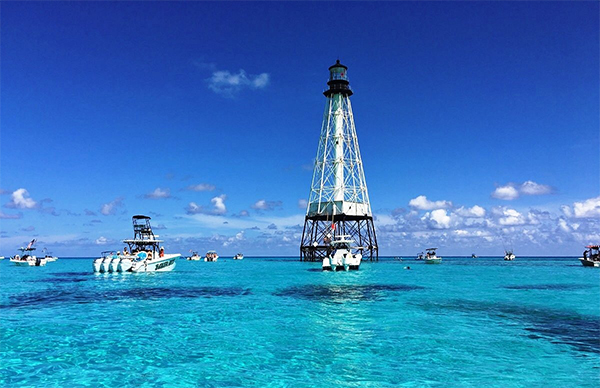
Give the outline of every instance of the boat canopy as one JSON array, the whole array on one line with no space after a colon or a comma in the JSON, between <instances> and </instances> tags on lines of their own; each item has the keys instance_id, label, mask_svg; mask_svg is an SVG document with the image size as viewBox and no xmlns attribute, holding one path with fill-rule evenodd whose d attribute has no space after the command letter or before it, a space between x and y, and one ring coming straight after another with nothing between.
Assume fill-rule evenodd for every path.
<instances>
[{"instance_id":1,"label":"boat canopy","mask_svg":"<svg viewBox=\"0 0 600 388\"><path fill-rule=\"evenodd\" d=\"M593 249L600 249L600 245L590 245L586 246L586 248Z\"/></svg>"},{"instance_id":2,"label":"boat canopy","mask_svg":"<svg viewBox=\"0 0 600 388\"><path fill-rule=\"evenodd\" d=\"M439 248L428 248L425 250L430 251L436 250Z\"/></svg>"},{"instance_id":3,"label":"boat canopy","mask_svg":"<svg viewBox=\"0 0 600 388\"><path fill-rule=\"evenodd\" d=\"M143 215L135 215L131 218L134 219L149 219L147 220L151 219L151 217Z\"/></svg>"}]
</instances>

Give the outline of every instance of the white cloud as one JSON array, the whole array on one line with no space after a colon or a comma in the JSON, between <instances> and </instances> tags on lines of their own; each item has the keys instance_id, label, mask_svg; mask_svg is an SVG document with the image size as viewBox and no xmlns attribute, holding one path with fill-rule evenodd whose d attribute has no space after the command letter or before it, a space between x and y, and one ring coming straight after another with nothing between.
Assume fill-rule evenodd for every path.
<instances>
[{"instance_id":1,"label":"white cloud","mask_svg":"<svg viewBox=\"0 0 600 388\"><path fill-rule=\"evenodd\" d=\"M231 97L243 89L263 89L270 83L270 75L267 73L262 73L258 75L248 75L242 68L236 73L232 73L226 70L219 70L213 71L212 76L207 80L209 88L218 94Z\"/></svg>"},{"instance_id":2,"label":"white cloud","mask_svg":"<svg viewBox=\"0 0 600 388\"><path fill-rule=\"evenodd\" d=\"M526 181L521 185L520 190L521 194L532 195L543 195L552 193L552 188L550 186L541 184L531 181Z\"/></svg>"},{"instance_id":3,"label":"white cloud","mask_svg":"<svg viewBox=\"0 0 600 388\"><path fill-rule=\"evenodd\" d=\"M451 207L453 202L443 200L437 201L431 201L427 199L425 195L421 195L409 201L409 206L415 209L422 210L442 209Z\"/></svg>"},{"instance_id":4,"label":"white cloud","mask_svg":"<svg viewBox=\"0 0 600 388\"><path fill-rule=\"evenodd\" d=\"M507 226L523 225L526 223L523 215L514 209L502 209L503 216L498 221L500 225Z\"/></svg>"},{"instance_id":5,"label":"white cloud","mask_svg":"<svg viewBox=\"0 0 600 388\"><path fill-rule=\"evenodd\" d=\"M0 212L0 219L18 219L22 218L23 214L23 213L20 212L16 214L6 214L1 211Z\"/></svg>"},{"instance_id":6,"label":"white cloud","mask_svg":"<svg viewBox=\"0 0 600 388\"><path fill-rule=\"evenodd\" d=\"M573 205L573 214L575 218L596 218L600 217L600 195L599 197L593 198L588 199L582 202L575 202Z\"/></svg>"},{"instance_id":7,"label":"white cloud","mask_svg":"<svg viewBox=\"0 0 600 388\"><path fill-rule=\"evenodd\" d=\"M543 195L552 193L553 190L551 186L541 184L528 180L521 184L517 185L513 183L509 183L503 186L498 186L492 194L492 197L503 200L513 200L519 198L520 194L527 195Z\"/></svg>"},{"instance_id":8,"label":"white cloud","mask_svg":"<svg viewBox=\"0 0 600 388\"><path fill-rule=\"evenodd\" d=\"M225 194L222 195L217 197L212 198L211 201L214 207L213 213L216 214L223 214L227 212L226 207L224 202L226 198Z\"/></svg>"},{"instance_id":9,"label":"white cloud","mask_svg":"<svg viewBox=\"0 0 600 388\"><path fill-rule=\"evenodd\" d=\"M165 189L157 188L152 192L144 195L145 198L152 199L156 199L169 198L171 197L169 188Z\"/></svg>"},{"instance_id":10,"label":"white cloud","mask_svg":"<svg viewBox=\"0 0 600 388\"><path fill-rule=\"evenodd\" d=\"M116 213L117 208L118 208L123 206L122 202L124 198L120 197L119 197L114 200L110 202L103 205L102 206L100 210L100 213L104 215L112 215Z\"/></svg>"},{"instance_id":11,"label":"white cloud","mask_svg":"<svg viewBox=\"0 0 600 388\"><path fill-rule=\"evenodd\" d=\"M492 192L492 197L495 198L503 200L513 200L519 197L519 193L518 191L513 185L509 184L509 185L497 187L493 193Z\"/></svg>"},{"instance_id":12,"label":"white cloud","mask_svg":"<svg viewBox=\"0 0 600 388\"><path fill-rule=\"evenodd\" d=\"M446 229L450 228L451 218L444 209L437 209L432 211L425 214L422 218L422 220L427 222L431 228L438 229Z\"/></svg>"},{"instance_id":13,"label":"white cloud","mask_svg":"<svg viewBox=\"0 0 600 388\"><path fill-rule=\"evenodd\" d=\"M106 237L102 236L95 240L95 243L98 245L106 245L108 243L108 239Z\"/></svg>"},{"instance_id":14,"label":"white cloud","mask_svg":"<svg viewBox=\"0 0 600 388\"><path fill-rule=\"evenodd\" d=\"M269 211L270 211L282 206L282 201L267 201L263 199L258 201L250 207L256 210Z\"/></svg>"},{"instance_id":15,"label":"white cloud","mask_svg":"<svg viewBox=\"0 0 600 388\"><path fill-rule=\"evenodd\" d=\"M30 198L28 191L24 188L20 188L13 192L11 196L11 202L7 203L4 207L10 208L31 209L37 207L37 202Z\"/></svg>"},{"instance_id":16,"label":"white cloud","mask_svg":"<svg viewBox=\"0 0 600 388\"><path fill-rule=\"evenodd\" d=\"M197 192L206 191L213 191L217 188L214 185L206 183L202 183L195 185L191 185L187 187L187 190L192 191L199 191Z\"/></svg>"},{"instance_id":17,"label":"white cloud","mask_svg":"<svg viewBox=\"0 0 600 388\"><path fill-rule=\"evenodd\" d=\"M470 208L461 207L457 209L456 209L455 213L459 216L467 218L480 218L485 216L486 212L484 208L480 206L476 205L474 205L474 206Z\"/></svg>"}]
</instances>

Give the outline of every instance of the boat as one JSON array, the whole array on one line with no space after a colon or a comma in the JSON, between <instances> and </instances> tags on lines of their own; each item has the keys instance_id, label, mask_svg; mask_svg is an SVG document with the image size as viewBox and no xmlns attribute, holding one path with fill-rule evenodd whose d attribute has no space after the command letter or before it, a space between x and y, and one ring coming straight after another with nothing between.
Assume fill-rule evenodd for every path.
<instances>
[{"instance_id":1,"label":"boat","mask_svg":"<svg viewBox=\"0 0 600 388\"><path fill-rule=\"evenodd\" d=\"M0 260L2 260L6 258L4 256L0 256Z\"/></svg>"},{"instance_id":2,"label":"boat","mask_svg":"<svg viewBox=\"0 0 600 388\"><path fill-rule=\"evenodd\" d=\"M362 248L354 246L354 240L350 239L351 236L347 235L341 235L333 237L335 238L330 243L330 249L327 256L323 259L322 266L323 271L338 271L342 270L346 271L353 270L358 270L362 259L362 254L361 252Z\"/></svg>"},{"instance_id":3,"label":"boat","mask_svg":"<svg viewBox=\"0 0 600 388\"><path fill-rule=\"evenodd\" d=\"M428 248L424 259L425 260L425 264L440 264L442 260L442 257L437 257L436 252L437 248Z\"/></svg>"},{"instance_id":4,"label":"boat","mask_svg":"<svg viewBox=\"0 0 600 388\"><path fill-rule=\"evenodd\" d=\"M583 253L583 257L579 258L583 266L590 267L600 267L600 245L588 245Z\"/></svg>"},{"instance_id":5,"label":"boat","mask_svg":"<svg viewBox=\"0 0 600 388\"><path fill-rule=\"evenodd\" d=\"M205 262L215 262L217 261L219 257L216 251L212 250L210 251L208 251L205 256L204 259Z\"/></svg>"},{"instance_id":6,"label":"boat","mask_svg":"<svg viewBox=\"0 0 600 388\"><path fill-rule=\"evenodd\" d=\"M424 260L424 254L425 253L422 252L418 253L418 254L415 260Z\"/></svg>"},{"instance_id":7,"label":"boat","mask_svg":"<svg viewBox=\"0 0 600 388\"><path fill-rule=\"evenodd\" d=\"M39 258L32 254L32 252L37 249L34 246L36 239L33 239L25 248L23 247L19 248L22 254L18 254L10 258L10 262L16 265L21 266L44 266L47 264L47 260L44 258Z\"/></svg>"},{"instance_id":8,"label":"boat","mask_svg":"<svg viewBox=\"0 0 600 388\"><path fill-rule=\"evenodd\" d=\"M129 247L122 252L106 251L102 253L101 257L94 260L93 265L94 272L161 272L172 271L176 265L176 259L182 256L179 254L166 254L160 245L163 241L158 239L159 236L153 233L150 223L151 218L144 215L134 215L132 218L134 233L133 239L127 239L122 241Z\"/></svg>"},{"instance_id":9,"label":"boat","mask_svg":"<svg viewBox=\"0 0 600 388\"><path fill-rule=\"evenodd\" d=\"M473 253L471 256L471 258L478 258L478 256Z\"/></svg>"},{"instance_id":10,"label":"boat","mask_svg":"<svg viewBox=\"0 0 600 388\"><path fill-rule=\"evenodd\" d=\"M237 253L233 258L235 260L242 260L244 257L245 256L241 253Z\"/></svg>"},{"instance_id":11,"label":"boat","mask_svg":"<svg viewBox=\"0 0 600 388\"><path fill-rule=\"evenodd\" d=\"M45 253L44 260L45 258L47 262L52 262L58 260L58 257L51 255L53 254L46 249L48 248L44 248L43 251Z\"/></svg>"},{"instance_id":12,"label":"boat","mask_svg":"<svg viewBox=\"0 0 600 388\"><path fill-rule=\"evenodd\" d=\"M512 250L505 250L504 260L507 261L513 261L516 257L513 252Z\"/></svg>"},{"instance_id":13,"label":"boat","mask_svg":"<svg viewBox=\"0 0 600 388\"><path fill-rule=\"evenodd\" d=\"M198 261L202 259L202 257L197 253L199 252L193 251L191 256L187 257L187 261L188 260Z\"/></svg>"}]
</instances>

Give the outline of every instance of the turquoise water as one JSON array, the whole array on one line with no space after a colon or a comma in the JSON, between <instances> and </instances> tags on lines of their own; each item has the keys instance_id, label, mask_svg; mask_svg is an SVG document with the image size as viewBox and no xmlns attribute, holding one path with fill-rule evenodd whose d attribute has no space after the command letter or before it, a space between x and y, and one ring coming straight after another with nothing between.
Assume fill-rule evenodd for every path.
<instances>
[{"instance_id":1,"label":"turquoise water","mask_svg":"<svg viewBox=\"0 0 600 388\"><path fill-rule=\"evenodd\" d=\"M242 261L227 259L212 263L179 260L175 272L147 274L92 274L92 259L61 259L44 267L17 267L4 260L0 264L0 387L549 387L600 387L600 269L583 267L573 258L518 258L513 262L505 262L500 258L445 258L442 265L428 265L412 260L381 259L378 263L363 263L360 271L344 273L321 272L317 263L302 263L293 258L246 258Z\"/></svg>"}]
</instances>

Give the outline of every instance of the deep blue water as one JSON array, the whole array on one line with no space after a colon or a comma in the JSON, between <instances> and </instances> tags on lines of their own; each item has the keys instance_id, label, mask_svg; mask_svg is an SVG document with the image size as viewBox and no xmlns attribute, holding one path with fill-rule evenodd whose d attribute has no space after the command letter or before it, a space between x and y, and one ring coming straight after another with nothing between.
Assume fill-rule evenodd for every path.
<instances>
[{"instance_id":1,"label":"deep blue water","mask_svg":"<svg viewBox=\"0 0 600 388\"><path fill-rule=\"evenodd\" d=\"M44 267L18 267L0 260L0 387L535 387L600 387L600 268L583 268L576 258L518 258L513 262L505 262L500 258L445 258L442 265L427 265L407 258L403 262L383 258L377 263L363 262L360 271L344 273L321 272L319 263L303 263L291 258L246 258L242 261L227 259L212 263L179 260L174 272L147 274L93 274L92 259L61 259Z\"/></svg>"}]
</instances>

